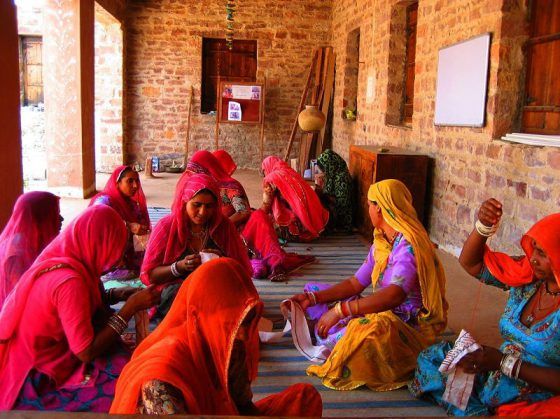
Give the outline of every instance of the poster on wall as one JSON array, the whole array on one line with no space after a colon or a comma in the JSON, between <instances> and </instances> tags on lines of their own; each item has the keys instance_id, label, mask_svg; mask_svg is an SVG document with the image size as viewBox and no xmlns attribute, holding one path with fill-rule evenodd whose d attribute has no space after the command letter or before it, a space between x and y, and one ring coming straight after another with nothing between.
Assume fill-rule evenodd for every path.
<instances>
[{"instance_id":1,"label":"poster on wall","mask_svg":"<svg viewBox=\"0 0 560 419\"><path fill-rule=\"evenodd\" d=\"M247 82L235 82L221 81L218 91L218 117L220 122L229 123L261 124L264 102L264 88L262 84Z\"/></svg>"},{"instance_id":2,"label":"poster on wall","mask_svg":"<svg viewBox=\"0 0 560 419\"><path fill-rule=\"evenodd\" d=\"M436 91L434 124L440 126L459 126L484 127L487 91L487 83L489 63L489 53L491 37L490 32L440 49L438 55L438 61Z\"/></svg>"}]
</instances>

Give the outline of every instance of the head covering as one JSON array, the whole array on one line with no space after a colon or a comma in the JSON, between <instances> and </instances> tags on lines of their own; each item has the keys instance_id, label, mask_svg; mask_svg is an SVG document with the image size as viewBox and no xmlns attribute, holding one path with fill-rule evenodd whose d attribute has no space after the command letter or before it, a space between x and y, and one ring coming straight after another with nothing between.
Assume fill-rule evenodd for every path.
<instances>
[{"instance_id":1,"label":"head covering","mask_svg":"<svg viewBox=\"0 0 560 419\"><path fill-rule=\"evenodd\" d=\"M310 234L310 238L316 238L324 228L328 221L329 215L328 211L322 206L319 199L316 194L302 177L279 158L274 156L269 156L262 161L262 169L265 175L263 184L269 183L275 185L281 193L283 199L288 203L289 207L275 197L272 204L272 210L276 223L281 226L286 226L294 222L296 216Z\"/></svg>"},{"instance_id":2,"label":"head covering","mask_svg":"<svg viewBox=\"0 0 560 419\"><path fill-rule=\"evenodd\" d=\"M386 223L401 234L412 246L416 260L418 277L422 296L423 309L419 314L419 326L429 326L439 333L444 331L447 319L447 303L445 299L445 274L442 266L435 252L434 247L426 231L418 219L416 212L413 206L411 193L401 181L393 179L388 179L376 183L370 186L368 193L368 200L374 201L380 206L383 218ZM386 240L381 230L376 227L374 231L375 265L372 275L372 282L375 287L381 273L385 270L393 246Z\"/></svg>"},{"instance_id":3,"label":"head covering","mask_svg":"<svg viewBox=\"0 0 560 419\"><path fill-rule=\"evenodd\" d=\"M150 222L145 195L138 177L138 188L134 196L130 197L126 196L119 191L118 184L126 170L135 171L132 167L125 165L117 167L113 172L102 191L95 195L90 201L90 206L94 204L97 199L102 196L108 196L110 201L110 206L118 212L122 219L128 222L134 222L144 224L150 226ZM134 205L138 208L142 217L138 220L137 211L134 211Z\"/></svg>"},{"instance_id":4,"label":"head covering","mask_svg":"<svg viewBox=\"0 0 560 419\"><path fill-rule=\"evenodd\" d=\"M186 168L198 173L205 173L211 176L218 182L227 181L231 179L230 175L222 168L222 166L216 157L210 152L206 150L201 150L194 153L187 164Z\"/></svg>"},{"instance_id":5,"label":"head covering","mask_svg":"<svg viewBox=\"0 0 560 419\"><path fill-rule=\"evenodd\" d=\"M59 197L48 192L35 191L23 194L17 199L11 216L0 237L0 309L5 299L22 275L28 269L45 246L53 240L59 232L60 224Z\"/></svg>"},{"instance_id":6,"label":"head covering","mask_svg":"<svg viewBox=\"0 0 560 419\"><path fill-rule=\"evenodd\" d=\"M335 222L336 226L349 230L352 228L352 180L345 160L331 149L327 149L317 157L317 162L319 166L325 174L325 184L323 188L324 194L335 196Z\"/></svg>"},{"instance_id":7,"label":"head covering","mask_svg":"<svg viewBox=\"0 0 560 419\"><path fill-rule=\"evenodd\" d=\"M100 275L117 263L123 254L127 238L127 231L124 223L115 210L106 206L93 206L84 211L49 244L19 281L6 300L0 312L0 371L8 371L8 377L19 377L23 380L31 366L22 362L15 362L8 354L26 353L25 359L34 359L33 348L17 334L32 289L36 281L40 281L43 274L49 272L57 277L52 284L54 288L71 278L79 278L85 282L90 291L91 307L101 307ZM12 381L2 378L0 382L0 406L11 405L16 398L22 381L16 380ZM38 318L24 320L31 322L41 322ZM59 344L65 346L64 342L53 342L53 346ZM10 362L9 370L5 364Z\"/></svg>"},{"instance_id":8,"label":"head covering","mask_svg":"<svg viewBox=\"0 0 560 419\"><path fill-rule=\"evenodd\" d=\"M237 168L237 166L230 154L226 151L222 149L213 152L213 154L220 164L223 170L231 177Z\"/></svg>"},{"instance_id":9,"label":"head covering","mask_svg":"<svg viewBox=\"0 0 560 419\"><path fill-rule=\"evenodd\" d=\"M209 190L216 198L216 209L208 223L209 235L224 254L224 255L235 259L251 273L251 269L246 250L233 223L222 215L219 188L217 184L210 176L203 174L193 174L187 177L182 177L176 190L171 214L161 219L154 229L148 243L141 270L140 278L145 284L149 284L149 272L158 266L171 264L183 253L192 237L189 227L190 221L185 212L185 204L203 190Z\"/></svg>"},{"instance_id":10,"label":"head covering","mask_svg":"<svg viewBox=\"0 0 560 419\"><path fill-rule=\"evenodd\" d=\"M233 343L242 322L251 310L256 309L256 316L249 327L246 349L248 372L251 380L256 377L259 354L259 346L257 324L262 311L262 304L249 276L240 264L230 258L221 258L204 264L195 270L182 285L168 314L154 332L143 341L135 351L131 361L124 369L117 384L115 397L110 413L135 413L141 387L147 381L157 379L173 385L182 392L189 414L222 415L237 415L238 411L228 392L228 373Z\"/></svg>"},{"instance_id":11,"label":"head covering","mask_svg":"<svg viewBox=\"0 0 560 419\"><path fill-rule=\"evenodd\" d=\"M492 275L505 284L512 286L520 286L532 282L534 277L533 268L530 262L531 257L534 251L532 241L536 241L544 250L550 261L556 281L560 287L560 213L556 213L545 217L533 225L522 238L520 244L526 256L520 259L514 259L503 253L491 251L487 246L484 255L484 263Z\"/></svg>"}]
</instances>

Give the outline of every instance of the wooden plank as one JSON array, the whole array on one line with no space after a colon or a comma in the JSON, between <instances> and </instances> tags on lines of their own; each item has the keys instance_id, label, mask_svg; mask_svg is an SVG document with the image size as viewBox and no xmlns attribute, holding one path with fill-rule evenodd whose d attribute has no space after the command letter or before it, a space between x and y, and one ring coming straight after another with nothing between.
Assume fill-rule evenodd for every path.
<instances>
[{"instance_id":1,"label":"wooden plank","mask_svg":"<svg viewBox=\"0 0 560 419\"><path fill-rule=\"evenodd\" d=\"M184 159L184 161L185 169L189 158L189 150L190 132L191 120L192 106L194 98L194 89L192 85L191 84L190 91L190 95L188 109L187 127L186 132L185 154Z\"/></svg>"},{"instance_id":2,"label":"wooden plank","mask_svg":"<svg viewBox=\"0 0 560 419\"><path fill-rule=\"evenodd\" d=\"M299 114L303 109L309 91L311 79L313 72L318 56L318 52L317 48L314 52L312 60L306 82L302 96L299 103L294 123L293 122L292 129L290 135L286 152L284 156L284 160L287 161L291 152L298 125L298 118Z\"/></svg>"},{"instance_id":3,"label":"wooden plank","mask_svg":"<svg viewBox=\"0 0 560 419\"><path fill-rule=\"evenodd\" d=\"M333 51L331 47L329 47L330 51L325 80L324 85L324 94L322 102L321 110L328 119L329 109L333 95L334 89L334 77L336 56ZM318 136L317 145L317 149L316 153L318 155L324 151L324 142L325 132L327 124L325 122L325 126L321 130Z\"/></svg>"},{"instance_id":4,"label":"wooden plank","mask_svg":"<svg viewBox=\"0 0 560 419\"><path fill-rule=\"evenodd\" d=\"M259 140L260 144L260 161L262 162L264 158L264 139L265 121L265 117L266 109L265 104L267 79L265 75L263 86L261 93L261 114L262 112L261 119L261 123Z\"/></svg>"}]
</instances>

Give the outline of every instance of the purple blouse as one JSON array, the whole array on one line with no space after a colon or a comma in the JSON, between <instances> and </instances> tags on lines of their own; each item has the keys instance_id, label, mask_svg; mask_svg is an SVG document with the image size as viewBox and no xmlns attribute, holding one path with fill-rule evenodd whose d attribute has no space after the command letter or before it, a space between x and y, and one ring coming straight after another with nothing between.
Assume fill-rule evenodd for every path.
<instances>
[{"instance_id":1,"label":"purple blouse","mask_svg":"<svg viewBox=\"0 0 560 419\"><path fill-rule=\"evenodd\" d=\"M400 305L391 310L405 322L407 323L416 318L419 311L422 307L422 299L420 285L418 279L416 262L414 252L410 243L406 240L402 234L398 234L389 257L386 269L382 272L374 290L374 292L392 285L396 285L402 288L406 295L406 300ZM354 275L363 287L366 288L371 284L371 277L375 264L374 254L375 248L372 246L365 261Z\"/></svg>"}]
</instances>

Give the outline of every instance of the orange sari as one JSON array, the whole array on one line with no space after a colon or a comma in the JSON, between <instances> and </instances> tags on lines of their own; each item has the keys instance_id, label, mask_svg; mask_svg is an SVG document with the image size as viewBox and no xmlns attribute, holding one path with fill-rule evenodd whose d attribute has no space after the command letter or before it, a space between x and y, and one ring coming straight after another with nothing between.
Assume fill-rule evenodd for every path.
<instances>
[{"instance_id":1,"label":"orange sari","mask_svg":"<svg viewBox=\"0 0 560 419\"><path fill-rule=\"evenodd\" d=\"M251 310L255 310L257 314L249 327L245 342L247 371L251 381L256 378L259 353L259 345L257 323L262 311L262 303L251 280L238 262L228 258L220 258L204 264L191 274L183 284L167 316L154 332L140 344L134 353L131 361L124 369L117 384L116 393L110 413L131 414L136 413L141 388L144 383L156 379L172 385L181 391L189 414L208 415L238 415L239 411L228 390L228 372L234 341L244 319ZM300 384L290 387L280 394L267 397L255 404L261 415L274 416L321 416L322 403L318 392L310 385Z\"/></svg>"}]
</instances>

